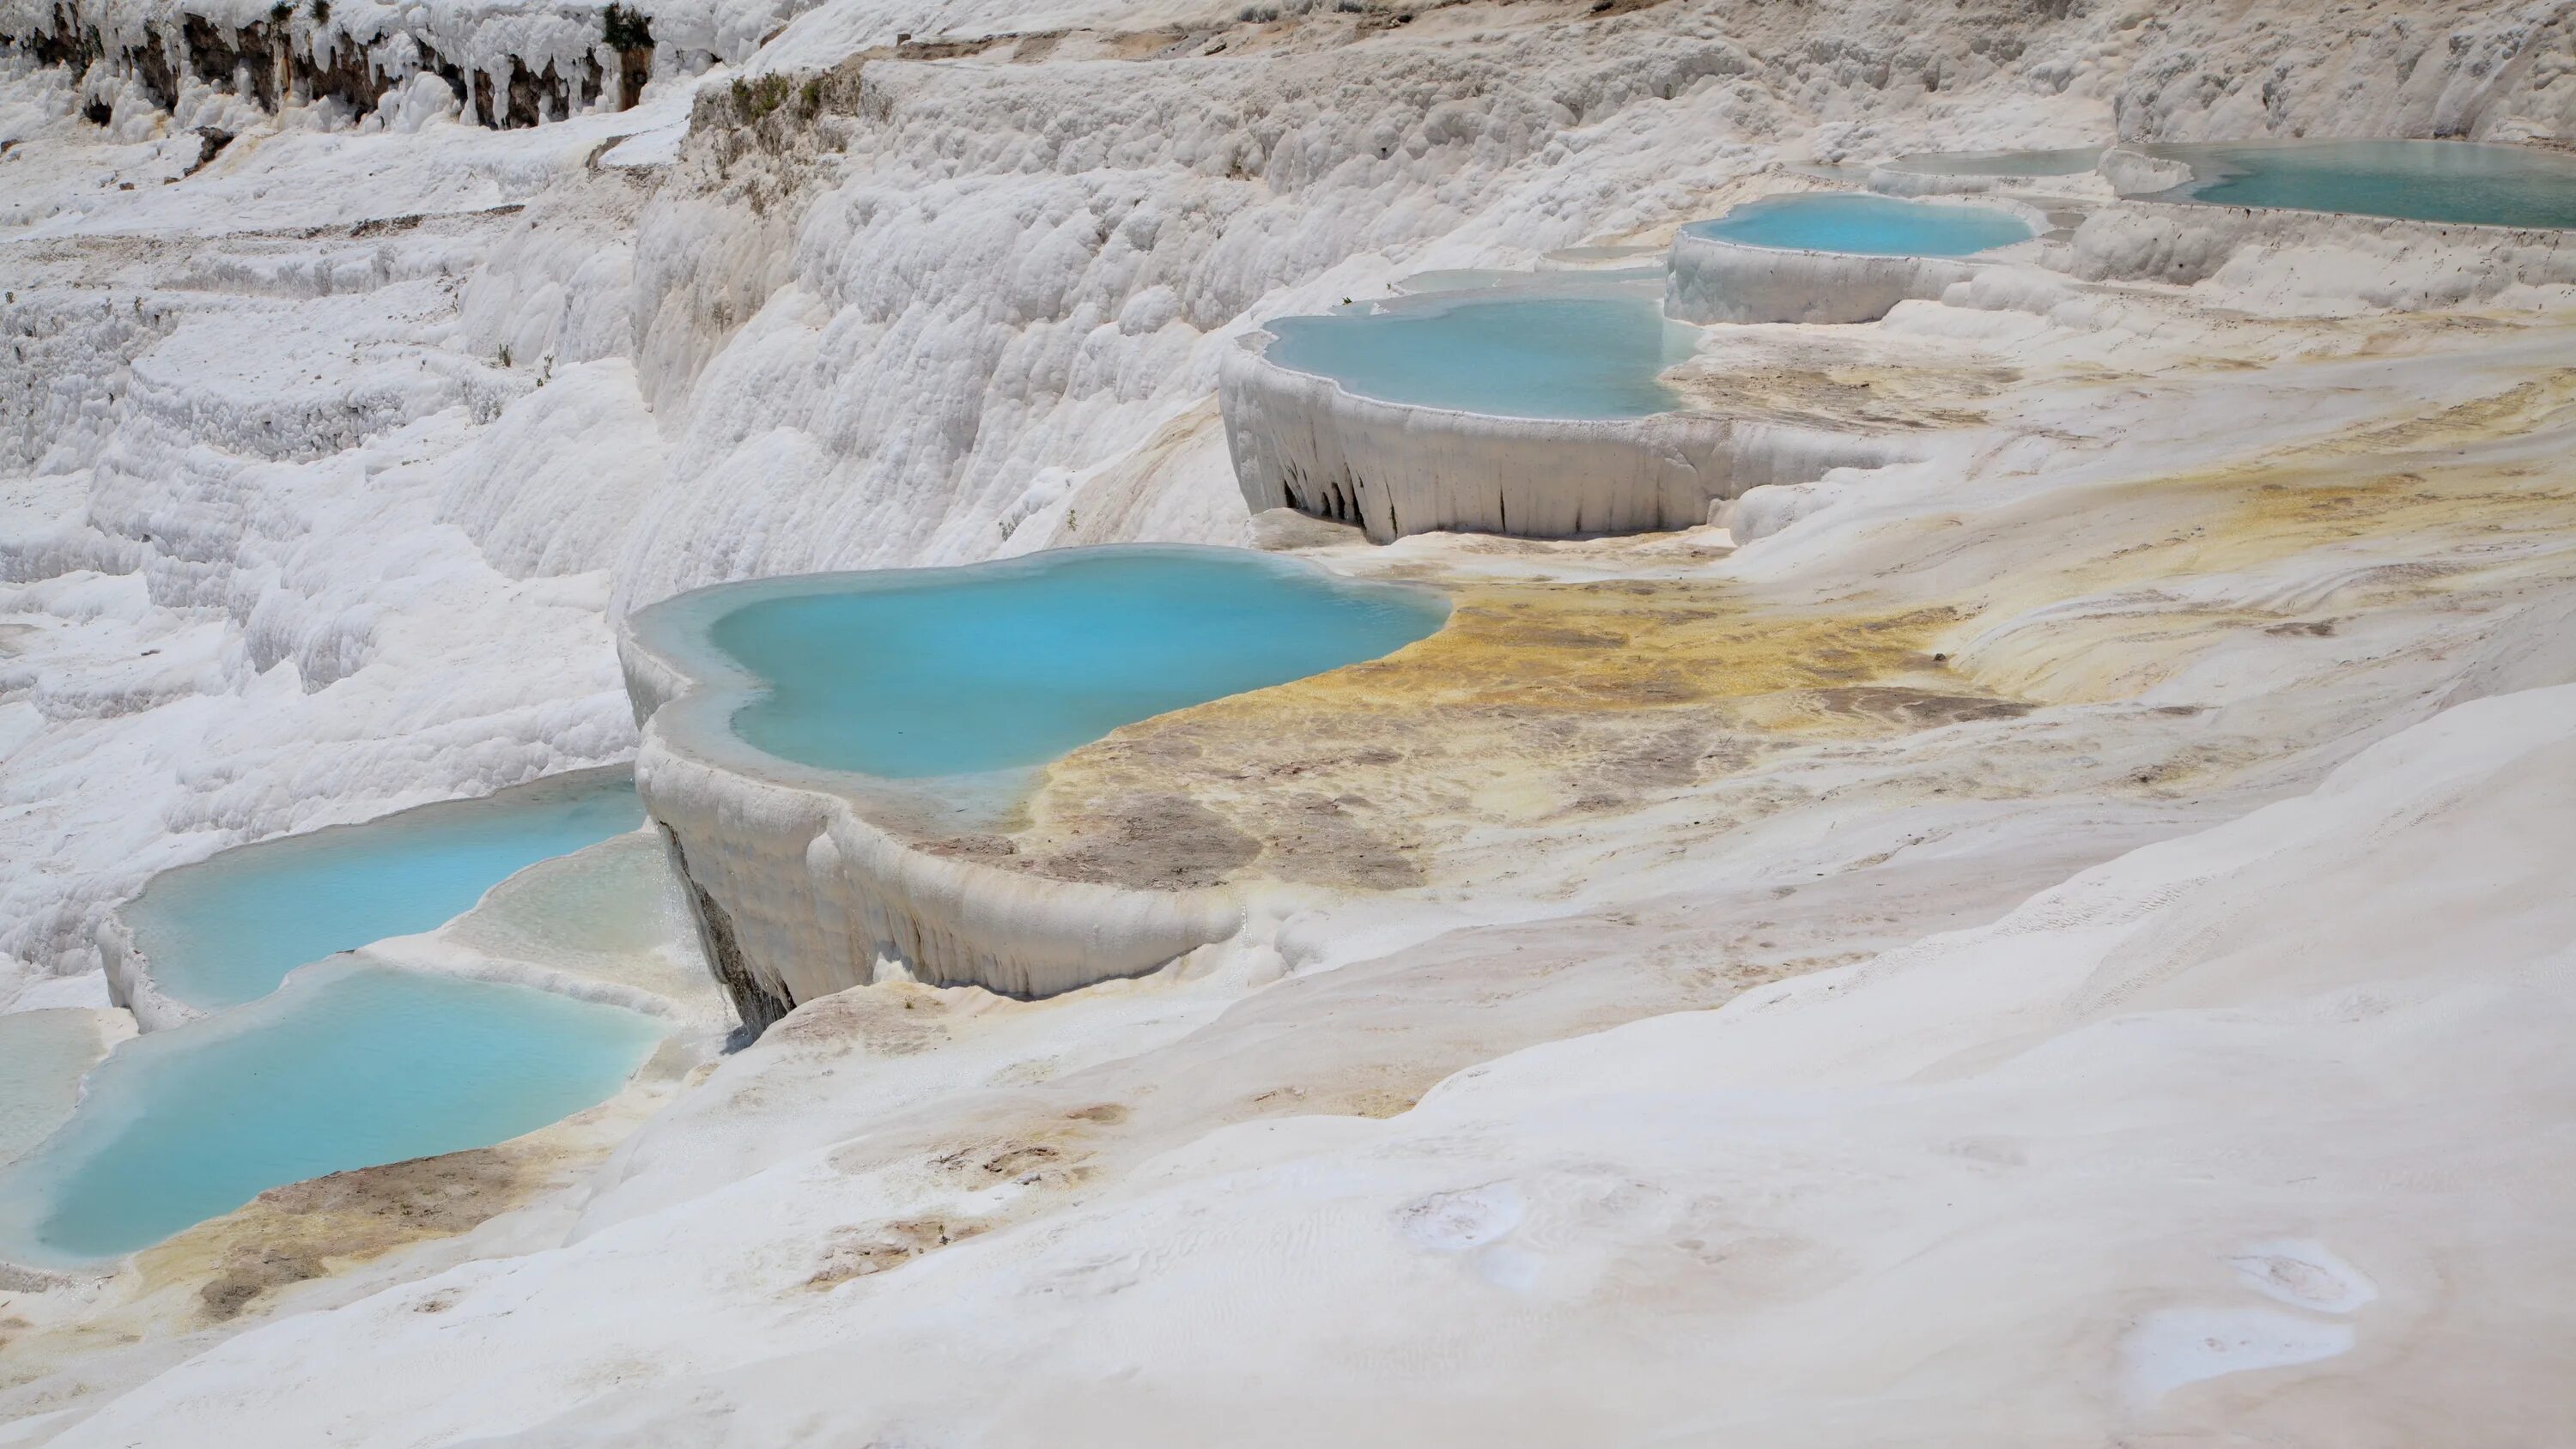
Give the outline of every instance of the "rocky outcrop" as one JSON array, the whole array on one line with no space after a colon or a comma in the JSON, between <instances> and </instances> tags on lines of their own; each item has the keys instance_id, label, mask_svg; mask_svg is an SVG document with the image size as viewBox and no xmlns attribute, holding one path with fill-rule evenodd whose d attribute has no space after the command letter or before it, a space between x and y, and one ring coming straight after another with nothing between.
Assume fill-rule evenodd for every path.
<instances>
[{"instance_id":1,"label":"rocky outcrop","mask_svg":"<svg viewBox=\"0 0 2576 1449\"><path fill-rule=\"evenodd\" d=\"M0 3L0 46L80 73L88 119L107 126L129 102L173 112L192 88L230 95L273 114L286 106L336 102L352 120L368 116L416 75L439 76L463 102L464 116L490 128L528 127L603 104L631 108L652 70L655 47L649 16L618 4L601 11L570 5L513 15L500 44L460 24L434 25L427 11L403 11L393 24L377 11L334 19L329 0L281 1L260 12L216 4L175 3L112 11L76 0L53 0L47 8Z\"/></svg>"}]
</instances>

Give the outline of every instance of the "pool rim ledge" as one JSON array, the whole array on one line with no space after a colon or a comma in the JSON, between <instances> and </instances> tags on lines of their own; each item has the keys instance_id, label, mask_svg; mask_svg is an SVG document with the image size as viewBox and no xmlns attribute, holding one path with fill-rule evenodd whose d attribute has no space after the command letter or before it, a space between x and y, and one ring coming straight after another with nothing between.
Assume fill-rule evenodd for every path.
<instances>
[{"instance_id":1,"label":"pool rim ledge","mask_svg":"<svg viewBox=\"0 0 2576 1449\"><path fill-rule=\"evenodd\" d=\"M336 822L239 841L198 858L154 872L137 890L116 902L95 927L91 938L100 951L109 1004L134 1016L139 1034L179 1027L257 1002L276 990L244 1001L203 1007L171 995L157 980L150 957L137 940L124 914L166 875L198 869L231 852L376 827L403 817L492 799L508 792L539 785L574 785L591 779L629 773L632 767L622 761L541 772L527 779L468 795L425 801L358 820ZM433 933L476 909L499 887L544 861L540 859L493 882L459 915L425 932L399 932L293 966L287 973L371 947L378 941ZM588 994L556 984L538 987L584 1000ZM474 973L449 970L447 974L470 975Z\"/></svg>"},{"instance_id":2,"label":"pool rim ledge","mask_svg":"<svg viewBox=\"0 0 2576 1449\"><path fill-rule=\"evenodd\" d=\"M1470 532L1552 539L1678 531L1712 524L1719 505L1765 484L1811 482L1837 467L1878 468L1915 460L1918 454L1894 434L1801 426L1686 406L1628 417L1529 417L1389 400L1354 392L1333 376L1288 366L1267 355L1276 334L1256 326L1221 353L1218 394L1232 470L1249 513L1281 508L1358 527L1374 545L1425 532Z\"/></svg>"},{"instance_id":3,"label":"pool rim ledge","mask_svg":"<svg viewBox=\"0 0 2576 1449\"><path fill-rule=\"evenodd\" d=\"M642 738L635 762L637 790L672 854L712 968L753 1035L806 1001L856 986L906 979L937 986L969 985L1022 999L1049 997L1097 983L1151 974L1196 949L1235 937L1250 917L1248 893L1235 885L1164 891L1098 882L1068 881L927 852L860 813L873 777L800 763L760 751L731 731L732 715L766 686L707 637L713 622L751 598L832 593L854 580L1030 567L1062 548L950 567L793 574L707 585L638 608L614 622L620 663ZM1254 550L1183 544L1121 544L1118 551L1231 556L1353 583L1339 571ZM1442 593L1423 584L1374 584ZM711 602L727 595L739 601L720 611Z\"/></svg>"},{"instance_id":4,"label":"pool rim ledge","mask_svg":"<svg viewBox=\"0 0 2576 1449\"><path fill-rule=\"evenodd\" d=\"M1676 229L1666 257L1665 313L1675 320L1704 326L1780 324L1839 325L1878 322L1904 300L1939 301L1952 285L1971 281L1985 271L2032 265L2030 254L2015 249L2032 247L2053 229L2046 211L2015 197L1985 193L1972 202L1935 201L1925 195L1891 196L1871 189L1828 188L1773 192L1739 201L1717 217L1699 218ZM1911 205L1960 207L2006 212L2031 229L2024 238L1959 256L1848 252L1751 244L1697 233L1690 228L1722 221L1744 206L1775 200L1827 196L1874 196Z\"/></svg>"}]
</instances>

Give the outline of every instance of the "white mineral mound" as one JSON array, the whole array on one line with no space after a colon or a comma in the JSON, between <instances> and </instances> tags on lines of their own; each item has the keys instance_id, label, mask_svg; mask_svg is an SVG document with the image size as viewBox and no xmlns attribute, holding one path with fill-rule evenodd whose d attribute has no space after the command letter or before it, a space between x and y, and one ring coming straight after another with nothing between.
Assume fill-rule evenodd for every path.
<instances>
[{"instance_id":1,"label":"white mineral mound","mask_svg":"<svg viewBox=\"0 0 2576 1449\"><path fill-rule=\"evenodd\" d=\"M1298 912L1163 976L1034 1004L889 984L813 1002L663 1112L594 1177L440 1247L282 1289L235 1322L133 1282L1 1294L0 1444L1537 1442L2546 1442L2576 1418L2567 1230L2576 755L2566 373L2576 302L2542 244L2331 225L2189 231L2112 215L2053 242L2054 270L2018 269L1858 331L1752 328L1695 365L1726 396L1887 412L1925 431L1924 462L1747 498L1736 535L1501 554L1458 539L1410 539L1385 559L1569 578L1704 576L1823 608L1867 590L1957 624L1942 660L2027 713L1787 746L1618 814L1493 788L1460 885ZM642 105L489 131L425 70L365 126L332 101L269 113L204 82L164 114L127 71L37 64L23 41L54 9L1 0L0 508L0 1007L100 1008L97 925L152 873L234 844L625 758L637 741L609 621L688 586L773 572L969 560L1062 543L1247 537L1213 400L1220 360L1259 319L1371 295L1422 269L1528 265L1559 247L1642 242L1825 164L1925 151L2304 134L2576 138L2571 23L2557 4L2098 6L1387 5L720 3L671 7ZM489 79L582 55L590 32L538 7L339 4L382 61L409 35ZM67 5L111 35L177 9ZM2197 287L2126 280L2180 255Z\"/></svg>"},{"instance_id":2,"label":"white mineral mound","mask_svg":"<svg viewBox=\"0 0 2576 1449\"><path fill-rule=\"evenodd\" d=\"M1296 1117L1226 1128L1141 1163L1093 1204L831 1286L829 1249L900 1257L904 1239L858 1226L920 1196L907 1170L852 1146L803 1153L702 1198L606 1227L552 1253L468 1266L404 1290L246 1334L151 1381L54 1442L302 1443L717 1443L1498 1442L2037 1443L2223 1432L2310 1443L2442 1443L2468 1412L2507 1440L2565 1422L2576 1394L2555 1370L2576 1246L2549 1224L2576 1151L2554 1107L2572 1086L2561 1045L2576 1025L2576 906L2558 880L2576 829L2576 686L2467 704L2365 751L2309 794L2084 872L1997 920L1691 1012L1523 1051L1455 1075L1400 1118Z\"/></svg>"}]
</instances>

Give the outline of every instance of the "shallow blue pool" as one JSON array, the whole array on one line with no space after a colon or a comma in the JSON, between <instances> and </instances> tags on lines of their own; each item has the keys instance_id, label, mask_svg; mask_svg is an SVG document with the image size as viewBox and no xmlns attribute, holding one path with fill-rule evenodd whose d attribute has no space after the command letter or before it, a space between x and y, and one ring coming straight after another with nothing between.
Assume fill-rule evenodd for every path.
<instances>
[{"instance_id":1,"label":"shallow blue pool","mask_svg":"<svg viewBox=\"0 0 2576 1449\"><path fill-rule=\"evenodd\" d=\"M1739 205L1722 218L1690 224L1683 233L1749 246L1856 254L1944 257L1965 256L2028 239L2035 230L2018 215L1989 207L1928 203L1865 194L1835 193L1768 198Z\"/></svg>"},{"instance_id":2,"label":"shallow blue pool","mask_svg":"<svg viewBox=\"0 0 2576 1449\"><path fill-rule=\"evenodd\" d=\"M2153 198L2225 205L2339 212L2417 220L2537 228L2576 228L2576 158L2514 146L2448 141L2327 140L2311 141L2148 146L2150 154L2186 162L2194 168L2194 181Z\"/></svg>"},{"instance_id":3,"label":"shallow blue pool","mask_svg":"<svg viewBox=\"0 0 2576 1449\"><path fill-rule=\"evenodd\" d=\"M162 874L121 911L162 990L186 1004L212 1009L248 1002L273 990L288 970L387 937L431 930L473 906L485 890L525 866L637 828L644 817L630 777L623 771L587 771L470 800L433 805L368 822L255 843Z\"/></svg>"},{"instance_id":4,"label":"shallow blue pool","mask_svg":"<svg viewBox=\"0 0 2576 1449\"><path fill-rule=\"evenodd\" d=\"M667 1029L649 1016L545 992L349 962L316 965L258 1003L126 1043L90 1074L85 1097L70 1122L0 1177L0 1257L50 1262L96 1259L139 1248L240 1205L270 1187L338 1171L497 1143L613 1096Z\"/></svg>"},{"instance_id":5,"label":"shallow blue pool","mask_svg":"<svg viewBox=\"0 0 2576 1449\"><path fill-rule=\"evenodd\" d=\"M1384 310L1282 318L1265 325L1274 338L1264 355L1284 368L1333 378L1347 393L1385 401L1505 416L1548 418L1627 418L1674 410L1682 401L1657 375L1692 354L1698 331L1666 320L1654 294L1610 291L1607 284L1593 284L1599 295L1447 293L1439 301Z\"/></svg>"},{"instance_id":6,"label":"shallow blue pool","mask_svg":"<svg viewBox=\"0 0 2576 1449\"><path fill-rule=\"evenodd\" d=\"M1302 566L1238 550L1146 546L1063 550L959 568L849 574L749 584L690 597L695 609L742 597L707 624L707 640L766 687L732 715L732 730L755 748L801 764L899 779L960 775L1041 763L1139 719L1381 656L1434 631L1446 617L1446 602L1425 590L1341 580Z\"/></svg>"}]
</instances>

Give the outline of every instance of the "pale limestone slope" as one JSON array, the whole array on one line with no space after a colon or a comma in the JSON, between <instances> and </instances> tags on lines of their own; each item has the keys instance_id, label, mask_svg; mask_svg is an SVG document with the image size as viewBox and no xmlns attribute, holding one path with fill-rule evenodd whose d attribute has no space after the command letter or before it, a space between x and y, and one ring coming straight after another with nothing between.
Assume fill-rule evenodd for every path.
<instances>
[{"instance_id":1,"label":"pale limestone slope","mask_svg":"<svg viewBox=\"0 0 2576 1449\"><path fill-rule=\"evenodd\" d=\"M2309 795L2089 871L1994 923L1749 994L1724 1011L1673 1016L1524 1052L1455 1076L1402 1118L1290 1117L1221 1132L1132 1169L1124 1189L1049 1224L960 1243L899 1272L772 1298L774 1225L859 1212L889 1185L861 1158L803 1159L693 1206L597 1234L567 1253L451 1274L431 1315L409 1293L264 1329L174 1371L56 1442L157 1442L152 1426L187 1422L199 1444L338 1434L384 1443L442 1442L554 1412L564 1394L601 1396L514 1442L802 1443L924 1436L951 1443L1234 1442L1759 1438L1768 1443L1985 1442L2256 1429L2295 1442L2421 1444L2468 1414L2498 1442L2564 1422L2568 1248L2548 1207L2576 1152L2559 1117L2571 1084L2558 1043L2576 1017L2576 919L2555 879L2576 819L2576 695L2561 687L2467 704L2369 750ZM653 1311L602 1316L596 1295L650 1295Z\"/></svg>"}]
</instances>

